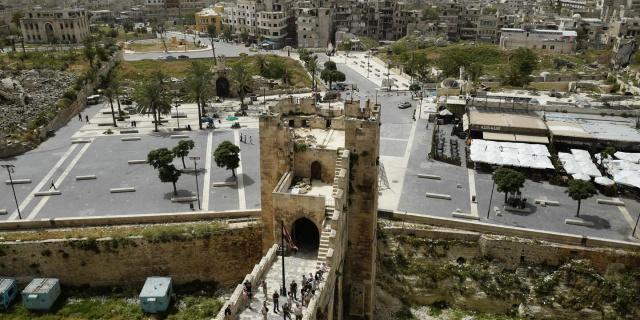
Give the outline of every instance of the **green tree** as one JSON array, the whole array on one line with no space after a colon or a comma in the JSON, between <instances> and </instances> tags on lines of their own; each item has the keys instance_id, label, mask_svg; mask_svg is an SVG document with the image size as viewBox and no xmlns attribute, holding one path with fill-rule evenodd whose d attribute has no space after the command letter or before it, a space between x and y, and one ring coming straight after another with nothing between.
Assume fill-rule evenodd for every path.
<instances>
[{"instance_id":1,"label":"green tree","mask_svg":"<svg viewBox=\"0 0 640 320\"><path fill-rule=\"evenodd\" d=\"M327 61L324 63L325 69L321 71L320 77L321 79L329 84L329 88L331 88L332 83L338 81L343 81L347 80L345 74L337 70L337 67L335 62L331 61Z\"/></svg>"},{"instance_id":2,"label":"green tree","mask_svg":"<svg viewBox=\"0 0 640 320\"><path fill-rule=\"evenodd\" d=\"M284 59L279 57L273 57L269 62L266 68L264 76L271 79L284 79L286 71L286 63Z\"/></svg>"},{"instance_id":3,"label":"green tree","mask_svg":"<svg viewBox=\"0 0 640 320\"><path fill-rule=\"evenodd\" d=\"M167 90L169 85L169 77L167 73L160 69L159 70L155 70L151 72L151 77L155 82L159 84L160 87L163 92Z\"/></svg>"},{"instance_id":4,"label":"green tree","mask_svg":"<svg viewBox=\"0 0 640 320\"><path fill-rule=\"evenodd\" d=\"M186 80L185 88L186 92L186 100L197 103L199 123L199 129L202 129L202 117L206 112L205 108L206 104L214 95L211 83L212 75L208 67L206 67L201 61L193 61L191 66L188 71L189 75Z\"/></svg>"},{"instance_id":5,"label":"green tree","mask_svg":"<svg viewBox=\"0 0 640 320\"><path fill-rule=\"evenodd\" d=\"M311 73L313 90L315 91L317 90L316 79L316 74L318 70L319 66L318 65L317 57L314 59L310 59L308 63L306 65L306 69Z\"/></svg>"},{"instance_id":6,"label":"green tree","mask_svg":"<svg viewBox=\"0 0 640 320\"><path fill-rule=\"evenodd\" d=\"M181 171L177 169L174 165L167 165L169 166L164 166L159 168L159 177L161 181L162 182L166 183L167 182L171 182L173 186L174 191L174 195L178 196L176 185L177 182L182 173Z\"/></svg>"},{"instance_id":7,"label":"green tree","mask_svg":"<svg viewBox=\"0 0 640 320\"><path fill-rule=\"evenodd\" d=\"M251 87L253 83L253 79L245 62L237 62L232 68L230 78L231 76L231 85L236 91L240 99L242 107L244 105L244 100L246 93L251 91Z\"/></svg>"},{"instance_id":8,"label":"green tree","mask_svg":"<svg viewBox=\"0 0 640 320\"><path fill-rule=\"evenodd\" d=\"M568 182L568 187L565 191L572 199L578 201L578 205L577 210L576 217L580 216L579 215L581 203L582 200L585 200L597 194L597 190L591 182L578 179L575 179Z\"/></svg>"},{"instance_id":9,"label":"green tree","mask_svg":"<svg viewBox=\"0 0 640 320\"><path fill-rule=\"evenodd\" d=\"M505 192L505 199L504 201L506 204L507 200L508 193L516 193L524 186L525 178L524 174L514 170L506 168L499 168L493 173L492 178L497 187L498 192Z\"/></svg>"},{"instance_id":10,"label":"green tree","mask_svg":"<svg viewBox=\"0 0 640 320\"><path fill-rule=\"evenodd\" d=\"M538 65L538 57L531 49L522 47L517 49L510 59L510 68L502 76L504 85L523 86L530 83L531 79L530 76L537 67Z\"/></svg>"},{"instance_id":11,"label":"green tree","mask_svg":"<svg viewBox=\"0 0 640 320\"><path fill-rule=\"evenodd\" d=\"M600 153L602 159L608 158L616 153L616 149L614 147L610 146L606 148Z\"/></svg>"},{"instance_id":12,"label":"green tree","mask_svg":"<svg viewBox=\"0 0 640 320\"><path fill-rule=\"evenodd\" d=\"M171 105L164 95L163 90L159 83L154 81L152 81L137 88L134 94L134 100L136 101L137 107L136 111L141 114L152 113L153 115L155 127L155 132L158 132L158 125L161 113L168 114L171 109Z\"/></svg>"},{"instance_id":13,"label":"green tree","mask_svg":"<svg viewBox=\"0 0 640 320\"><path fill-rule=\"evenodd\" d=\"M492 15L498 12L496 8L488 7L484 7L482 10L482 14L485 15Z\"/></svg>"},{"instance_id":14,"label":"green tree","mask_svg":"<svg viewBox=\"0 0 640 320\"><path fill-rule=\"evenodd\" d=\"M195 145L193 140L181 140L172 150L175 156L181 158L183 165L184 168L186 169L185 159L184 158L189 155L189 151L193 149Z\"/></svg>"},{"instance_id":15,"label":"green tree","mask_svg":"<svg viewBox=\"0 0 640 320\"><path fill-rule=\"evenodd\" d=\"M232 170L233 177L235 177L235 169L239 167L240 160L239 156L240 148L229 141L223 141L217 148L214 153L214 159L218 167L224 167L228 170Z\"/></svg>"},{"instance_id":16,"label":"green tree","mask_svg":"<svg viewBox=\"0 0 640 320\"><path fill-rule=\"evenodd\" d=\"M184 18L186 26L187 25L195 25L195 12L190 12L185 14L184 13Z\"/></svg>"},{"instance_id":17,"label":"green tree","mask_svg":"<svg viewBox=\"0 0 640 320\"><path fill-rule=\"evenodd\" d=\"M84 56L86 57L90 64L90 67L93 68L93 63L97 53L94 43L93 37L89 36L90 37L85 38L83 42L84 46L83 51Z\"/></svg>"},{"instance_id":18,"label":"green tree","mask_svg":"<svg viewBox=\"0 0 640 320\"><path fill-rule=\"evenodd\" d=\"M178 180L181 175L181 172L175 168L175 167L172 163L175 156L174 153L166 148L161 148L150 151L147 156L147 161L154 169L158 169L159 173L159 178L162 183L172 182L174 190L174 195L177 195L177 191L176 184Z\"/></svg>"},{"instance_id":19,"label":"green tree","mask_svg":"<svg viewBox=\"0 0 640 320\"><path fill-rule=\"evenodd\" d=\"M134 29L134 24L132 20L128 19L124 20L126 21L123 21L122 25L125 32L132 32Z\"/></svg>"},{"instance_id":20,"label":"green tree","mask_svg":"<svg viewBox=\"0 0 640 320\"><path fill-rule=\"evenodd\" d=\"M304 48L300 48L297 52L298 52L300 60L304 62L305 67L307 67L310 61L313 60L317 60L317 55L316 55L311 51L308 49Z\"/></svg>"},{"instance_id":21,"label":"green tree","mask_svg":"<svg viewBox=\"0 0 640 320\"><path fill-rule=\"evenodd\" d=\"M471 81L475 81L482 76L483 72L483 64L476 62L475 62L471 64L466 68L468 74L471 78Z\"/></svg>"},{"instance_id":22,"label":"green tree","mask_svg":"<svg viewBox=\"0 0 640 320\"><path fill-rule=\"evenodd\" d=\"M20 19L24 17L24 16L23 12L18 10L19 11L13 11L11 14L11 21L15 26L19 28L21 27L20 20Z\"/></svg>"},{"instance_id":23,"label":"green tree","mask_svg":"<svg viewBox=\"0 0 640 320\"><path fill-rule=\"evenodd\" d=\"M223 26L221 33L221 37L226 40L230 40L232 38L231 31L229 27Z\"/></svg>"},{"instance_id":24,"label":"green tree","mask_svg":"<svg viewBox=\"0 0 640 320\"><path fill-rule=\"evenodd\" d=\"M211 43L214 61L214 64L218 63L216 61L215 47L214 38L216 37L216 33L217 29L215 25L214 24L210 24L207 26L207 30L209 38Z\"/></svg>"},{"instance_id":25,"label":"green tree","mask_svg":"<svg viewBox=\"0 0 640 320\"><path fill-rule=\"evenodd\" d=\"M423 10L422 12L422 16L423 20L434 21L439 19L440 8L434 8L430 6L426 6Z\"/></svg>"},{"instance_id":26,"label":"green tree","mask_svg":"<svg viewBox=\"0 0 640 320\"><path fill-rule=\"evenodd\" d=\"M588 42L589 38L588 31L581 27L580 27L575 30L577 34L576 41L577 45L577 49L583 49L585 48L585 44Z\"/></svg>"},{"instance_id":27,"label":"green tree","mask_svg":"<svg viewBox=\"0 0 640 320\"><path fill-rule=\"evenodd\" d=\"M109 87L105 90L104 91L104 95L110 105L113 123L113 127L118 127L117 126L113 104L114 100L116 99L116 95L114 91L111 87Z\"/></svg>"},{"instance_id":28,"label":"green tree","mask_svg":"<svg viewBox=\"0 0 640 320\"><path fill-rule=\"evenodd\" d=\"M254 62L259 70L260 75L263 76L265 75L265 71L268 63L267 64L267 59L265 55L259 54L254 56Z\"/></svg>"},{"instance_id":29,"label":"green tree","mask_svg":"<svg viewBox=\"0 0 640 320\"><path fill-rule=\"evenodd\" d=\"M415 83L410 85L409 90L414 94L412 95L417 96L417 94L420 90L421 88L419 84Z\"/></svg>"},{"instance_id":30,"label":"green tree","mask_svg":"<svg viewBox=\"0 0 640 320\"><path fill-rule=\"evenodd\" d=\"M239 35L239 38L240 42L246 41L248 39L249 35L249 34L246 30L242 30Z\"/></svg>"},{"instance_id":31,"label":"green tree","mask_svg":"<svg viewBox=\"0 0 640 320\"><path fill-rule=\"evenodd\" d=\"M122 93L122 88L120 80L117 76L110 73L109 81L108 86L113 92L114 93L118 108L118 114L121 118L123 114L119 98Z\"/></svg>"}]
</instances>

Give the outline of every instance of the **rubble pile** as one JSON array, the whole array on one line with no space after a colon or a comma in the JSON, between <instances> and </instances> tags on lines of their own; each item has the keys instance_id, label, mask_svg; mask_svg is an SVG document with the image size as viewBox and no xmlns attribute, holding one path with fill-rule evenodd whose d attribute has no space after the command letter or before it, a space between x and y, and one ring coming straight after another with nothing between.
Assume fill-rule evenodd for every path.
<instances>
[{"instance_id":1,"label":"rubble pile","mask_svg":"<svg viewBox=\"0 0 640 320\"><path fill-rule=\"evenodd\" d=\"M311 189L313 187L311 187L309 179L302 179L302 181L296 183L292 188L293 189L298 189L298 194L304 194L308 193Z\"/></svg>"},{"instance_id":2,"label":"rubble pile","mask_svg":"<svg viewBox=\"0 0 640 320\"><path fill-rule=\"evenodd\" d=\"M0 71L0 116L0 131L13 127L26 128L28 123L32 121L39 112L43 110L49 110L51 105L56 103L65 91L71 87L76 79L77 75L70 73L52 70L25 70L23 71Z\"/></svg>"}]
</instances>

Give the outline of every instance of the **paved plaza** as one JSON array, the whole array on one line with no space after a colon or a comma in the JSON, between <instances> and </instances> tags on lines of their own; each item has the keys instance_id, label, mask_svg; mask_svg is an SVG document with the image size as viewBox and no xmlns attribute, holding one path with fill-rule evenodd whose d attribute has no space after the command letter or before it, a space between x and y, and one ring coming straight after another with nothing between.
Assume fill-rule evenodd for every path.
<instances>
[{"instance_id":1,"label":"paved plaza","mask_svg":"<svg viewBox=\"0 0 640 320\"><path fill-rule=\"evenodd\" d=\"M111 122L108 105L102 104L89 107L81 113L90 117L90 124L74 119L36 149L22 155L2 160L16 165L13 179L32 179L30 184L16 184L16 193L23 219L44 219L74 217L189 212L189 203L172 203L173 189L171 184L160 183L156 170L146 164L128 164L132 160L144 160L150 150L161 147L173 148L179 141L174 135L185 135L196 143L189 156L200 156L198 178L202 210L217 211L260 209L258 114L264 106L254 105L249 116L240 118L241 129L230 129L231 122L223 120L215 129L197 130L197 110L195 105L184 104L178 109L188 117L179 119L181 128L189 124L193 130L172 132L178 126L176 117L167 116L168 123L162 125L159 133L153 132L152 117L135 115L129 121L119 122L112 135L102 134L109 126L99 125ZM582 202L581 218L594 224L594 228L565 224L565 219L573 219L578 205L564 193L565 188L527 180L523 192L531 212L526 214L502 211L502 215L497 217L494 207L502 207L503 194L495 192L489 206L492 184L490 173L467 169L464 165L456 166L426 159L431 147L433 123L428 123L420 109L422 104L405 91L386 92L380 86L387 68L371 58L372 68L381 72L367 72L360 62L368 60L363 52L330 57L318 52L319 65L331 58L348 79L357 85L357 90L342 92L342 99L376 100L382 104L380 154L382 175L379 202L380 209L451 218L453 212L473 215L481 222L618 240L637 241L631 234L640 206L636 199L621 197L626 206L612 206L595 203L597 199L612 199L599 195ZM237 179L232 178L231 172L217 167L213 160L213 150L225 139L241 146L241 166L237 171ZM8 211L8 215L0 215L0 220L17 220L18 216L10 186L5 184L0 193L0 208ZM194 173L184 173L177 184L179 196L196 196L196 183ZM232 56L247 49L226 43L216 43L216 53ZM230 100L222 104L213 104L212 109L224 116L236 110L238 102ZM52 179L61 194L47 197L36 197L34 192L49 191ZM397 89L406 89L409 79L392 71L391 78L396 78ZM533 203L537 198L558 201L562 205L542 207ZM110 194L110 188L134 187L137 191L130 193ZM157 53L150 54L126 54L125 59L157 58ZM426 193L447 194L452 200L427 198ZM194 58L207 57L211 52L200 51L187 54ZM251 136L254 144L240 143L239 134ZM418 174L440 175L440 180L419 179ZM121 133L131 128L131 120L137 120L137 133ZM412 108L398 109L397 103L410 100ZM234 182L236 186L214 187L215 182ZM75 180L81 175L96 175L96 180ZM464 160L464 141L459 139L460 153ZM7 172L0 169L0 179L8 180ZM446 140L457 139L445 129ZM72 144L73 140L87 140L91 143ZM268 103L273 104L278 97L267 97ZM176 158L174 164L182 169L182 161ZM136 137L140 140L122 141L125 137ZM270 53L287 55L286 51L277 50ZM191 169L194 162L187 160L186 166ZM298 59L297 53L290 52L291 58Z\"/></svg>"}]
</instances>

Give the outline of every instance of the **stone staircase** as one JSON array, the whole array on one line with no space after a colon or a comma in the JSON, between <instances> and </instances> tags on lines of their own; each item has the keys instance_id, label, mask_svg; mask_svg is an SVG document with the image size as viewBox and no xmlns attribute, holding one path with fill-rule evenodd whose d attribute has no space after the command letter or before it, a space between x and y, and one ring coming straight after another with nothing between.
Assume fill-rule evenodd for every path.
<instances>
[{"instance_id":1,"label":"stone staircase","mask_svg":"<svg viewBox=\"0 0 640 320\"><path fill-rule=\"evenodd\" d=\"M322 262L326 262L329 253L331 249L330 239L333 232L335 238L335 230L338 227L333 225L333 219L335 214L339 214L340 207L336 211L334 196L338 195L339 190L338 177L343 169L342 166L342 162L341 151L336 161L334 176L334 181L332 193L330 197L325 200L325 218L323 222L323 228L321 232L320 239L317 262L317 267L319 267ZM331 265L328 262L327 265Z\"/></svg>"}]
</instances>

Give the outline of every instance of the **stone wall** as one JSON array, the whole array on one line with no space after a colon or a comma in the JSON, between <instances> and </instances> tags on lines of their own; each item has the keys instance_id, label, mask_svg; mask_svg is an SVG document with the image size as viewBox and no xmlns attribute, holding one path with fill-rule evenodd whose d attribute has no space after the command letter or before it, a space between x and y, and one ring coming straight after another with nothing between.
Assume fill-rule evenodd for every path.
<instances>
[{"instance_id":1,"label":"stone wall","mask_svg":"<svg viewBox=\"0 0 640 320\"><path fill-rule=\"evenodd\" d=\"M105 286L129 284L142 284L148 276L170 276L177 285L196 280L207 281L215 281L226 285L239 282L262 257L260 226L215 231L210 234L187 240L171 240L167 242L151 243L143 237L134 238L86 240L70 239L29 242L9 242L0 243L0 255L2 259L0 270L3 276L16 277L22 284L36 277L52 277L59 278L62 284L78 286L86 284L93 286Z\"/></svg>"},{"instance_id":2,"label":"stone wall","mask_svg":"<svg viewBox=\"0 0 640 320\"><path fill-rule=\"evenodd\" d=\"M321 165L321 169L322 181L328 183L333 182L335 169L336 155L337 151L334 149L309 148L305 151L296 153L294 161L294 175L306 178L311 178L311 164L317 160Z\"/></svg>"},{"instance_id":3,"label":"stone wall","mask_svg":"<svg viewBox=\"0 0 640 320\"><path fill-rule=\"evenodd\" d=\"M279 225L280 221L284 221L285 227L289 230L293 230L293 224L297 219L305 217L314 222L319 232L322 230L322 223L325 213L325 196L320 196L304 195L302 194L298 195L286 193L273 193L273 208L274 222Z\"/></svg>"}]
</instances>

